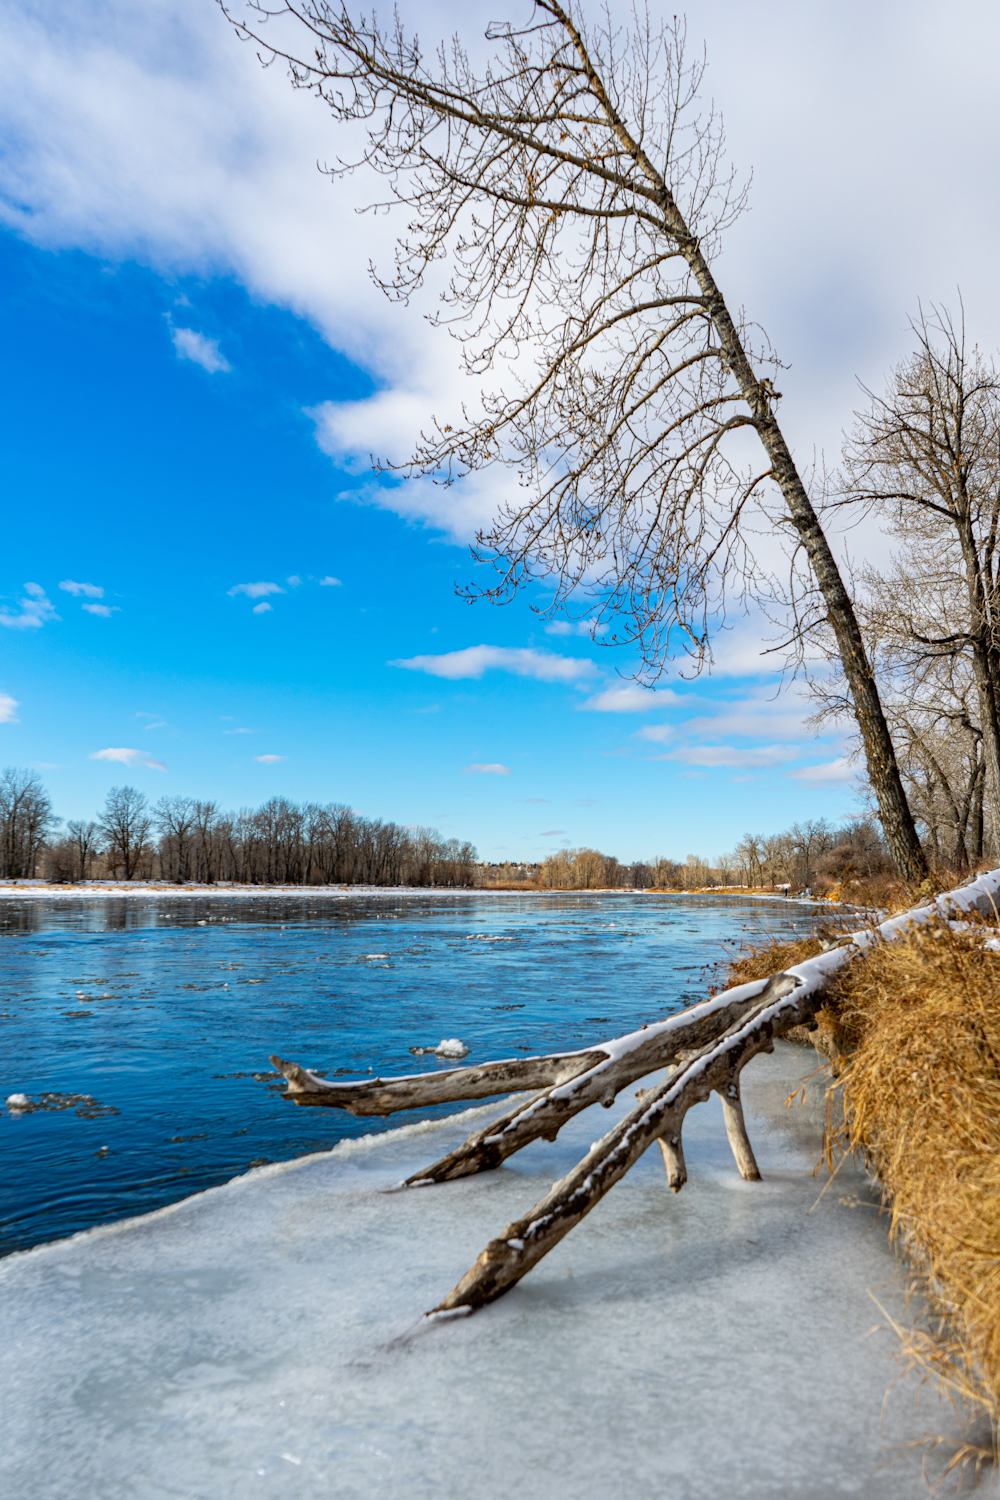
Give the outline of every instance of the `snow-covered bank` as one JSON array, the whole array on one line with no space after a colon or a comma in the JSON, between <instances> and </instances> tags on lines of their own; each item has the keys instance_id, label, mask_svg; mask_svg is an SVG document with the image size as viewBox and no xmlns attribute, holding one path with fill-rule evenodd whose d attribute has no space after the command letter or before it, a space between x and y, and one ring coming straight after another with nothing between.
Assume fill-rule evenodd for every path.
<instances>
[{"instance_id":1,"label":"snow-covered bank","mask_svg":"<svg viewBox=\"0 0 1000 1500\"><path fill-rule=\"evenodd\" d=\"M525 1500L587 1500L628 1489L676 1500L734 1495L746 1500L827 1500L836 1495L912 1500L922 1492L919 1455L907 1452L883 1469L890 1445L957 1427L949 1407L926 1395L916 1411L907 1389L891 1396L881 1431L882 1396L897 1374L892 1334L865 1335L880 1318L867 1290L897 1310L892 1258L863 1177L846 1165L811 1214L824 1179L812 1177L821 1138L818 1100L786 1112L782 1102L813 1064L813 1053L781 1044L744 1073L744 1104L764 1183L742 1183L731 1160L717 1100L689 1115L684 1137L691 1182L676 1199L667 1192L659 1152L651 1152L510 1296L471 1319L430 1326L420 1320L502 1226L525 1209L634 1101L629 1089L610 1112L595 1108L572 1120L556 1143L531 1145L501 1171L417 1192L379 1192L464 1138L469 1112L459 1121L380 1135L301 1162L262 1169L158 1213L8 1258L1 1264L0 1467L4 1492L60 1500L98 1494L102 1500L242 1500L248 1495L357 1500L388 1494L482 1500L513 1492Z\"/></svg>"},{"instance_id":2,"label":"snow-covered bank","mask_svg":"<svg viewBox=\"0 0 1000 1500\"><path fill-rule=\"evenodd\" d=\"M0 883L0 901L30 899L68 900L118 898L199 899L296 898L312 900L343 900L359 896L384 898L489 896L501 899L513 896L578 897L650 897L692 900L707 899L756 902L847 911L860 909L822 899L783 897L777 894L732 890L686 892L647 890L620 887L585 890L555 888L514 890L480 886L453 887L447 886L299 885L176 884L165 882L82 882L78 884L54 884L39 882Z\"/></svg>"}]
</instances>

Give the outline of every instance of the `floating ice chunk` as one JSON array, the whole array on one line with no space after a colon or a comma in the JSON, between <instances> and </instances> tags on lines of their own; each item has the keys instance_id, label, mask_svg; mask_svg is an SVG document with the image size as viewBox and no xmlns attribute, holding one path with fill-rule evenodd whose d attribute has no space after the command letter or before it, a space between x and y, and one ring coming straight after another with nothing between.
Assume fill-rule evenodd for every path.
<instances>
[{"instance_id":1,"label":"floating ice chunk","mask_svg":"<svg viewBox=\"0 0 1000 1500\"><path fill-rule=\"evenodd\" d=\"M371 953L364 956L368 959L382 960L390 958L390 953Z\"/></svg>"},{"instance_id":2,"label":"floating ice chunk","mask_svg":"<svg viewBox=\"0 0 1000 1500\"><path fill-rule=\"evenodd\" d=\"M22 1109L30 1105L31 1101L28 1095L21 1093L14 1093L6 1097L6 1102L9 1109L16 1110Z\"/></svg>"},{"instance_id":3,"label":"floating ice chunk","mask_svg":"<svg viewBox=\"0 0 1000 1500\"><path fill-rule=\"evenodd\" d=\"M468 1055L469 1050L461 1040L454 1038L449 1039L442 1039L434 1050L436 1056L462 1058Z\"/></svg>"},{"instance_id":4,"label":"floating ice chunk","mask_svg":"<svg viewBox=\"0 0 1000 1500\"><path fill-rule=\"evenodd\" d=\"M469 1049L458 1039L442 1039L437 1046L416 1046L409 1048L410 1053L415 1056L432 1055L449 1058L463 1058L468 1055Z\"/></svg>"}]
</instances>

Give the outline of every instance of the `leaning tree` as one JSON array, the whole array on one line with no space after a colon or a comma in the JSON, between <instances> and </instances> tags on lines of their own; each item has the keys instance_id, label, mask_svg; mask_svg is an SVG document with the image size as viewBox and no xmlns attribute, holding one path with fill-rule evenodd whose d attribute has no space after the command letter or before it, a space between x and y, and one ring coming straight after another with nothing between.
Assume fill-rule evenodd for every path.
<instances>
[{"instance_id":1,"label":"leaning tree","mask_svg":"<svg viewBox=\"0 0 1000 1500\"><path fill-rule=\"evenodd\" d=\"M728 308L712 270L723 233L741 210L745 196L724 166L721 123L698 103L704 63L687 59L681 23L655 29L640 10L625 24L587 21L576 4L535 0L524 23L498 22L486 34L491 58L478 67L458 40L427 53L396 16L389 24L322 0L246 1L239 13L219 0L242 35L288 67L293 85L316 93L339 121L361 127L365 146L334 172L365 166L387 180L390 199L408 215L392 274L381 283L391 297L409 299L443 261L449 272L440 315L462 339L465 370L477 378L475 404L440 416L421 438L408 469L447 483L492 465L514 468L519 485L476 545L498 571L485 596L505 600L531 578L547 580L553 610L579 600L611 639L637 644L646 676L656 676L677 649L703 666L728 601L768 596L774 584L759 537L776 526L791 534L793 566L804 559L813 601L795 613L798 631L819 617L835 634L889 848L903 877L919 882L927 869L849 592L776 417L775 360L764 338ZM505 375L490 392L486 377L502 367Z\"/></svg>"}]
</instances>

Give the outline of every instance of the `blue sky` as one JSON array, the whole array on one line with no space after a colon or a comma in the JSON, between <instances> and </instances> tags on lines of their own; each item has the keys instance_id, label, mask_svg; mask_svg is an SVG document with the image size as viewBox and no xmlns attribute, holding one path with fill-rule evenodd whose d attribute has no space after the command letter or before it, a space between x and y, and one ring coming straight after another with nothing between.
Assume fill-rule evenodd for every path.
<instances>
[{"instance_id":1,"label":"blue sky","mask_svg":"<svg viewBox=\"0 0 1000 1500\"><path fill-rule=\"evenodd\" d=\"M62 816L93 816L109 786L126 779L151 794L207 795L232 808L281 792L295 798L345 802L366 812L472 839L484 858L537 858L561 844L593 844L624 857L721 853L743 833L851 811L857 803L839 739L814 740L795 694L776 697L752 620L722 643L718 673L695 684L670 676L656 696L628 687L629 655L538 622L528 596L503 609L458 600L454 585L474 578L467 537L498 496L373 486L365 455L394 443L425 410L435 382L451 390L453 354L419 319L380 302L364 277L368 254L386 251L389 230L352 216L364 185L331 190L314 169L330 138L325 119L237 46L209 2L142 6L120 3L51 8L43 37L36 6L11 7L14 101L6 106L0 250L5 543L0 579L0 762L39 767ZM732 278L778 321L804 375L788 413L803 438L833 445L854 401L854 374L871 376L904 353L910 290L980 292L978 332L988 345L997 312L978 262L995 228L995 207L979 197L962 266L939 248L893 251L894 224L882 221L874 271L846 233L830 248L831 219L801 230L794 275L769 261L769 208L788 169L769 129L753 130L746 92L732 87L739 160L763 167L764 218L736 238ZM858 182L858 155L844 147L837 169L872 213L879 195L875 162ZM707 6L703 29L718 33L721 82L734 78L719 7ZM815 35L799 37L802 58L820 68Z\"/></svg>"}]
</instances>

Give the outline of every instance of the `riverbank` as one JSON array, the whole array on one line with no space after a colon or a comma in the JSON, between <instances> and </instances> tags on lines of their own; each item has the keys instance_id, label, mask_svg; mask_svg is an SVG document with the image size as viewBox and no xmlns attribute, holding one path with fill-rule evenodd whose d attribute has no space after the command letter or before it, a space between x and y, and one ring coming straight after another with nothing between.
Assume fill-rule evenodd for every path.
<instances>
[{"instance_id":1,"label":"riverbank","mask_svg":"<svg viewBox=\"0 0 1000 1500\"><path fill-rule=\"evenodd\" d=\"M533 886L384 886L357 884L345 885L279 885L220 883L211 884L125 881L59 883L19 881L0 883L0 901L51 899L57 901L112 897L181 900L270 898L339 899L353 895L365 897L430 896L437 898L480 896L573 897L593 898L610 896L623 899L641 897L706 898L739 902L756 901L805 906L818 909L855 910L859 908L825 898L789 897L780 892L749 891L736 888L710 888L694 891L618 887L579 889Z\"/></svg>"},{"instance_id":2,"label":"riverbank","mask_svg":"<svg viewBox=\"0 0 1000 1500\"><path fill-rule=\"evenodd\" d=\"M495 1500L497 1477L526 1500L590 1500L628 1484L693 1500L738 1493L742 1500L822 1500L850 1492L874 1500L911 1500L922 1492L921 1453L904 1445L932 1431L959 1435L951 1409L925 1390L915 1410L909 1383L882 1399L898 1375L891 1332L868 1333L881 1318L868 1293L904 1317L892 1255L863 1172L847 1161L829 1192L813 1174L823 1138L823 1091L806 1082L806 1104L784 1107L812 1067L804 1050L780 1043L744 1073L744 1103L764 1182L744 1183L735 1172L717 1100L691 1113L684 1137L691 1181L678 1198L667 1192L659 1153L651 1152L511 1296L471 1318L427 1327L420 1320L503 1223L518 1216L634 1101L631 1089L609 1110L594 1108L566 1125L557 1142L531 1145L498 1172L415 1193L383 1191L462 1139L471 1125L463 1118L341 1143L333 1152L256 1171L159 1212L9 1258L1 1264L0 1471L10 1492L64 1500L85 1492L116 1500L159 1500L166 1487L193 1500L296 1494L302 1500L369 1500L388 1491L451 1500Z\"/></svg>"},{"instance_id":3,"label":"riverbank","mask_svg":"<svg viewBox=\"0 0 1000 1500\"><path fill-rule=\"evenodd\" d=\"M832 987L813 1039L828 1063L830 1122L825 1151L831 1167L852 1157L867 1162L889 1213L890 1233L902 1251L923 1311L900 1326L901 1345L910 1364L983 1417L986 1430L962 1455L969 1464L996 1462L1000 1387L1000 938L991 923L938 923L912 929L851 962ZM820 951L817 939L765 944L743 956L730 970L726 982L738 983L780 970Z\"/></svg>"}]
</instances>

